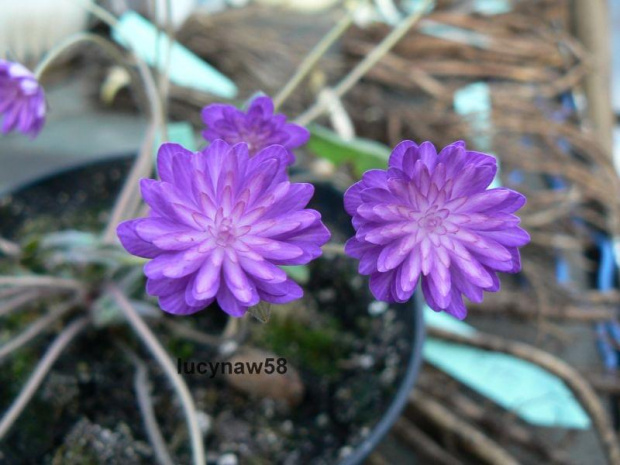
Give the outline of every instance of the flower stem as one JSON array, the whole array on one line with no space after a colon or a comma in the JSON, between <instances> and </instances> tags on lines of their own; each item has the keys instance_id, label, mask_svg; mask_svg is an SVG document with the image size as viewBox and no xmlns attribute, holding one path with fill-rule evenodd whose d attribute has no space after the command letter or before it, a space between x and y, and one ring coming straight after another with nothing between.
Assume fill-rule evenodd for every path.
<instances>
[{"instance_id":1,"label":"flower stem","mask_svg":"<svg viewBox=\"0 0 620 465\"><path fill-rule=\"evenodd\" d=\"M33 397L44 378L67 345L82 331L85 329L89 322L88 317L83 317L75 320L58 335L36 367L32 374L16 399L6 412L0 421L0 439L4 438L6 434Z\"/></svg>"},{"instance_id":2,"label":"flower stem","mask_svg":"<svg viewBox=\"0 0 620 465\"><path fill-rule=\"evenodd\" d=\"M35 78L40 81L44 73L48 70L50 66L56 59L75 45L85 42L90 42L96 44L104 50L116 61L120 63L124 61L123 56L119 49L111 42L103 37L92 33L77 33L67 38L52 48L38 64L34 71Z\"/></svg>"},{"instance_id":3,"label":"flower stem","mask_svg":"<svg viewBox=\"0 0 620 465\"><path fill-rule=\"evenodd\" d=\"M112 244L115 240L115 229L119 222L126 218L139 203L138 188L138 181L141 177L150 176L152 168L152 146L158 129L162 140L168 140L165 108L161 96L152 73L148 66L137 54L132 53L145 88L151 111L152 129L148 129L146 139L140 152L116 202L109 220L103 234L103 243ZM119 22L117 18L106 10L89 0L78 0L88 10L111 28L116 29Z\"/></svg>"},{"instance_id":4,"label":"flower stem","mask_svg":"<svg viewBox=\"0 0 620 465\"><path fill-rule=\"evenodd\" d=\"M333 89L334 95L340 98L345 94L391 49L423 16L433 0L424 0L423 4L418 9L403 20L346 76ZM321 115L327 110L328 106L327 102L323 99L318 101L310 108L295 119L295 123L302 125L307 125Z\"/></svg>"},{"instance_id":5,"label":"flower stem","mask_svg":"<svg viewBox=\"0 0 620 465\"><path fill-rule=\"evenodd\" d=\"M191 394L185 382L177 372L176 368L165 350L150 329L142 319L126 297L115 284L110 284L109 290L115 300L125 315L134 330L148 348L163 369L180 399L184 410L190 435L192 447L194 465L205 465L205 454L202 436L198 424L195 405Z\"/></svg>"},{"instance_id":6,"label":"flower stem","mask_svg":"<svg viewBox=\"0 0 620 465\"><path fill-rule=\"evenodd\" d=\"M346 31L353 23L354 15L354 11L348 11L346 15L321 39L306 57L299 66L296 72L276 96L274 99L274 106L276 109L280 107L312 70L320 59L323 57L328 50Z\"/></svg>"},{"instance_id":7,"label":"flower stem","mask_svg":"<svg viewBox=\"0 0 620 465\"><path fill-rule=\"evenodd\" d=\"M115 204L103 235L102 240L104 244L111 244L115 241L116 228L121 221L134 210L139 206L139 199L136 194L138 191L138 182L140 178L149 176L151 169L152 153L154 137L156 130L155 125L151 124L148 128L140 150L140 154L133 165L121 192Z\"/></svg>"}]
</instances>

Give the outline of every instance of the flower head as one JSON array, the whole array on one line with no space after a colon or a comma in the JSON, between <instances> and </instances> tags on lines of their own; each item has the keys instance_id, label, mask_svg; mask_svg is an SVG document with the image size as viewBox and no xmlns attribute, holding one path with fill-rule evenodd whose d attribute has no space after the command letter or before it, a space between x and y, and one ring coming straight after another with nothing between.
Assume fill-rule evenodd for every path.
<instances>
[{"instance_id":1,"label":"flower head","mask_svg":"<svg viewBox=\"0 0 620 465\"><path fill-rule=\"evenodd\" d=\"M438 154L431 143L425 142L419 146L411 141L404 141L395 148L390 156L388 171L372 170L365 173L362 180L351 186L345 194L345 208L352 217L356 235L347 242L345 252L360 260L359 272L370 276L370 288L377 299L392 302L405 302L412 296L419 280L428 305L436 311L443 310L461 319L467 315L462 295L474 302L482 302L483 291L496 292L501 287L495 271L514 273L521 269L518 248L529 242L529 235L518 226L520 219L513 214L525 203L525 196L505 188L487 189L497 170L495 158L481 153L466 150L464 142L456 142L446 147Z\"/></svg>"},{"instance_id":2,"label":"flower head","mask_svg":"<svg viewBox=\"0 0 620 465\"><path fill-rule=\"evenodd\" d=\"M46 108L44 91L32 73L20 64L0 59L0 116L4 116L1 131L5 134L16 129L32 138L36 136L44 125Z\"/></svg>"},{"instance_id":3,"label":"flower head","mask_svg":"<svg viewBox=\"0 0 620 465\"><path fill-rule=\"evenodd\" d=\"M287 151L281 146L270 146L250 159L246 143L233 146L219 139L201 152L193 153L176 144L167 143L161 146L158 155L158 169L161 180L143 179L141 183L142 196L152 210L149 217L125 221L118 226L117 232L123 246L132 254L152 260L145 265L144 271L147 278L147 293L158 296L161 308L172 314L187 315L203 309L215 300L224 311L235 317L243 316L249 307L259 302L284 303L300 298L304 292L278 265L292 265L305 264L321 255L320 247L331 237L317 211L305 208L315 191L311 184L290 183L286 173Z\"/></svg>"},{"instance_id":4,"label":"flower head","mask_svg":"<svg viewBox=\"0 0 620 465\"><path fill-rule=\"evenodd\" d=\"M274 105L271 98L263 94L254 98L250 103L246 113L231 105L221 104L212 104L202 109L202 118L207 127L202 134L206 140L212 142L220 138L232 145L241 142L248 144L250 155L254 155L263 149L274 144L281 145L287 149L287 164L293 164L296 158L291 150L303 145L309 140L309 131L303 127L292 123L288 123L285 114L274 114Z\"/></svg>"}]
</instances>

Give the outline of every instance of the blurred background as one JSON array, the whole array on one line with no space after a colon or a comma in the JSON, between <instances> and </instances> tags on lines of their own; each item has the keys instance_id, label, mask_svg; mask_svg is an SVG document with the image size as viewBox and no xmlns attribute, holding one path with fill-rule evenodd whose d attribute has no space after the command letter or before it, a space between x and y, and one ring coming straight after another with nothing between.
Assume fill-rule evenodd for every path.
<instances>
[{"instance_id":1,"label":"blurred background","mask_svg":"<svg viewBox=\"0 0 620 465\"><path fill-rule=\"evenodd\" d=\"M318 121L346 141L375 140L391 148L402 139L429 140L439 147L462 138L474 149L494 154L501 163L500 184L525 192L529 200L521 218L533 241L523 253L523 274L503 282L503 292L486 296L483 304L471 305L467 324L498 339L481 340L479 351L466 352L460 344L429 337L424 350L424 367L406 412L367 462L372 464L429 463L549 463L600 464L609 462L606 443L617 441L620 424L620 340L618 274L620 246L620 0L436 0L431 11L344 96L333 101L328 114ZM172 2L172 14L164 25L165 1L109 0L99 4L118 17L130 8L167 31L192 55L172 58L168 108L172 138L200 146L200 109L206 104L231 98L227 82L234 82L234 102L242 102L259 90L275 96L311 49L355 5L352 24L318 64L305 83L286 102L281 110L292 117L300 114L344 76L415 7L416 1L377 0L361 6L335 0L179 0ZM45 129L34 142L14 133L0 141L0 191L7 192L33 179L77 164L137 152L147 127L145 95L130 84L137 79L92 45L78 45L65 54L44 77L50 113ZM0 0L0 56L25 62L31 69L52 45L83 29L113 37L109 26L93 18L78 0ZM559 378L521 369L512 357L492 357L497 352L519 353L513 346L503 351L502 341L522 341L569 364L571 380L592 386L613 429L605 429L579 405L581 400L558 389ZM344 164L309 151L305 163L320 176L329 175L342 184L355 178L355 157L367 156L353 151ZM430 322L444 332L450 323ZM457 327L454 332L468 332L470 327Z\"/></svg>"}]
</instances>

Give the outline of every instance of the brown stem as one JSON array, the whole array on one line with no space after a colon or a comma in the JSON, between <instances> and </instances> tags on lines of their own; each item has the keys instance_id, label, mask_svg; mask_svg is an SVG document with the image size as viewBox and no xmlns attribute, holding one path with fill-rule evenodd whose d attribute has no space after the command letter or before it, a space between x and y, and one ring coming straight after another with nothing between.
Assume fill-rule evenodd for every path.
<instances>
[{"instance_id":1,"label":"brown stem","mask_svg":"<svg viewBox=\"0 0 620 465\"><path fill-rule=\"evenodd\" d=\"M463 463L438 444L429 436L412 422L403 417L397 420L392 429L392 433L409 446L432 463L438 465L463 465Z\"/></svg>"},{"instance_id":2,"label":"brown stem","mask_svg":"<svg viewBox=\"0 0 620 465\"><path fill-rule=\"evenodd\" d=\"M443 383L453 379L437 370L437 379L425 377L421 377L418 382L418 387L427 394L438 397L440 401L450 409L489 430L492 437L505 438L539 455L548 463L568 465L570 463L567 459L566 454L552 448L529 430L517 423L511 415L505 412L499 415L494 411L487 408L482 404L471 399L456 390L436 390L436 382Z\"/></svg>"},{"instance_id":3,"label":"brown stem","mask_svg":"<svg viewBox=\"0 0 620 465\"><path fill-rule=\"evenodd\" d=\"M424 0L417 10L402 21L346 76L333 88L334 96L341 97L357 84L362 77L417 23L422 17L431 4L431 0ZM295 122L302 125L306 125L324 113L328 109L326 100L320 100L305 112L296 118Z\"/></svg>"},{"instance_id":4,"label":"brown stem","mask_svg":"<svg viewBox=\"0 0 620 465\"><path fill-rule=\"evenodd\" d=\"M484 462L490 464L517 465L520 463L504 449L480 431L474 428L468 423L457 416L438 402L425 394L415 390L410 396L409 401L409 405L417 412L437 425L443 430L447 431L458 440L461 445L466 448Z\"/></svg>"}]
</instances>

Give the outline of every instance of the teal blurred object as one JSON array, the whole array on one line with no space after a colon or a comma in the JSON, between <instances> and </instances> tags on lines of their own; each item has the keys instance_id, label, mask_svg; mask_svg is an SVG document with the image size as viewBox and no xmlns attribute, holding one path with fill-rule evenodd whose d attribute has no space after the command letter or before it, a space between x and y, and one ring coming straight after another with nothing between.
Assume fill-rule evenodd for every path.
<instances>
[{"instance_id":1,"label":"teal blurred object","mask_svg":"<svg viewBox=\"0 0 620 465\"><path fill-rule=\"evenodd\" d=\"M496 155L492 153L491 124L491 115L492 109L490 89L487 83L481 81L465 85L454 93L454 106L456 113L467 118L470 124L472 137L476 149L495 157L497 162L497 172L494 179L489 188L496 188L501 186L500 178L501 166L501 161Z\"/></svg>"},{"instance_id":2,"label":"teal blurred object","mask_svg":"<svg viewBox=\"0 0 620 465\"><path fill-rule=\"evenodd\" d=\"M503 353L487 351L468 346L439 340L429 337L424 344L423 354L425 360L479 393L487 397L531 424L546 427L557 427L577 429L587 429L591 426L589 417L562 380L536 365ZM426 325L467 336L477 333L475 328L442 312L437 313L425 305L424 314Z\"/></svg>"},{"instance_id":3,"label":"teal blurred object","mask_svg":"<svg viewBox=\"0 0 620 465\"><path fill-rule=\"evenodd\" d=\"M176 42L171 43L168 37L159 31L152 23L133 11L128 11L122 15L112 33L113 39L126 48L130 49L150 65L162 70L166 67L168 47L171 45L168 70L170 80L177 85L210 93L222 98L229 99L236 97L238 90L233 81L205 62L187 48Z\"/></svg>"}]
</instances>

